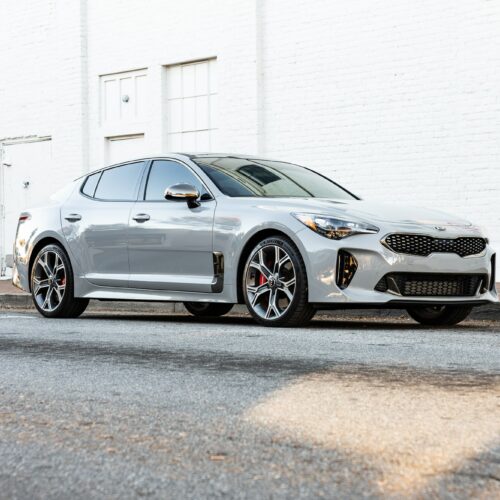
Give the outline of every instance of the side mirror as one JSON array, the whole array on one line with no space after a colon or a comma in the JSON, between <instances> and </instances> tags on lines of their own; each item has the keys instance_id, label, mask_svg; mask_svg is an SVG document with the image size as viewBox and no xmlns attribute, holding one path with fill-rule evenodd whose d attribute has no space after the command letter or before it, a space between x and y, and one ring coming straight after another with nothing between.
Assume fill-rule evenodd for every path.
<instances>
[{"instance_id":1,"label":"side mirror","mask_svg":"<svg viewBox=\"0 0 500 500\"><path fill-rule=\"evenodd\" d=\"M200 194L198 190L192 185L182 183L173 185L167 188L165 192L165 199L173 201L186 201L190 209L200 206L199 197L200 199Z\"/></svg>"}]
</instances>

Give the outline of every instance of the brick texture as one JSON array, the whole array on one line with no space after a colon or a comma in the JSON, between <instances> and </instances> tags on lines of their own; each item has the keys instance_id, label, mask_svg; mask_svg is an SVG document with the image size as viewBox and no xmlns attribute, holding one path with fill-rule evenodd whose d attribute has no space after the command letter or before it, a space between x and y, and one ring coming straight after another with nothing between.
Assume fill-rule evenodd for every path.
<instances>
[{"instance_id":1,"label":"brick texture","mask_svg":"<svg viewBox=\"0 0 500 500\"><path fill-rule=\"evenodd\" d=\"M485 0L400 1L258 0L187 0L180 2L169 0L71 0L5 0L2 4L0 103L0 138L40 135L53 136L53 170L49 176L57 184L103 164L105 136L111 133L144 133L151 154L165 149L165 66L217 56L219 108L218 117L220 151L259 153L302 163L324 172L363 197L430 206L462 215L486 226L496 247L500 248L500 8L499 3ZM150 104L147 120L111 131L103 129L99 116L100 98L99 75L147 68Z\"/></svg>"}]
</instances>

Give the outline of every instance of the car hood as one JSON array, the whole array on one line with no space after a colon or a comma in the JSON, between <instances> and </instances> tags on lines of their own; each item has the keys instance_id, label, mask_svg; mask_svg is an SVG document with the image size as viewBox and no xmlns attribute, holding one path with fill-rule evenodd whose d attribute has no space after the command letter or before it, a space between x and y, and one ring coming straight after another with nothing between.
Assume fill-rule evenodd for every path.
<instances>
[{"instance_id":1,"label":"car hood","mask_svg":"<svg viewBox=\"0 0 500 500\"><path fill-rule=\"evenodd\" d=\"M344 219L357 219L367 222L377 222L401 225L424 226L458 226L464 228L473 226L470 222L464 219L436 210L413 206L391 204L380 202L357 200L331 200L312 198L305 199L289 198L274 198L270 203L274 209L284 209L294 212L303 212L318 213L338 217Z\"/></svg>"}]
</instances>

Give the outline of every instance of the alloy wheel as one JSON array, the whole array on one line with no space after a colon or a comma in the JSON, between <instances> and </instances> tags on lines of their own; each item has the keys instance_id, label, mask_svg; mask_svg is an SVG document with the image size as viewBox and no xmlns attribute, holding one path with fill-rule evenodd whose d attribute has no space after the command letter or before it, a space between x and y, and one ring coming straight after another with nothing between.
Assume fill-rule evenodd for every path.
<instances>
[{"instance_id":1,"label":"alloy wheel","mask_svg":"<svg viewBox=\"0 0 500 500\"><path fill-rule=\"evenodd\" d=\"M63 300L66 288L66 283L67 275L65 266L61 258L56 251L48 250L41 254L35 263L32 281L32 285L33 295L39 307L44 311L51 312L58 308Z\"/></svg>"},{"instance_id":2,"label":"alloy wheel","mask_svg":"<svg viewBox=\"0 0 500 500\"><path fill-rule=\"evenodd\" d=\"M264 319L273 320L280 318L287 312L295 296L296 282L296 272L290 255L280 246L271 244L259 248L253 255L248 264L245 276L245 286L248 302L256 314Z\"/></svg>"}]
</instances>

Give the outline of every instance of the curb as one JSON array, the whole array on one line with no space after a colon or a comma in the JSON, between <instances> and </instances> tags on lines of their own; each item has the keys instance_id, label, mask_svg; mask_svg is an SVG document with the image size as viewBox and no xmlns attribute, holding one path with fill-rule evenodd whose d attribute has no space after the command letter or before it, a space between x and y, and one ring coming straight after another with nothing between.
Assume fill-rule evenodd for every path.
<instances>
[{"instance_id":1,"label":"curb","mask_svg":"<svg viewBox=\"0 0 500 500\"><path fill-rule=\"evenodd\" d=\"M187 312L182 303L142 302L112 301L105 301L91 300L87 311L90 312L144 313L154 314L185 313ZM320 314L342 318L354 317L363 318L385 318L398 317L404 314L404 310L392 309L340 309L332 311L321 311ZM11 310L34 310L31 295L23 293L24 294L0 294L0 311ZM500 303L479 306L473 310L470 318L473 319L500 321ZM249 314L245 305L235 305L230 314L243 315Z\"/></svg>"}]
</instances>

